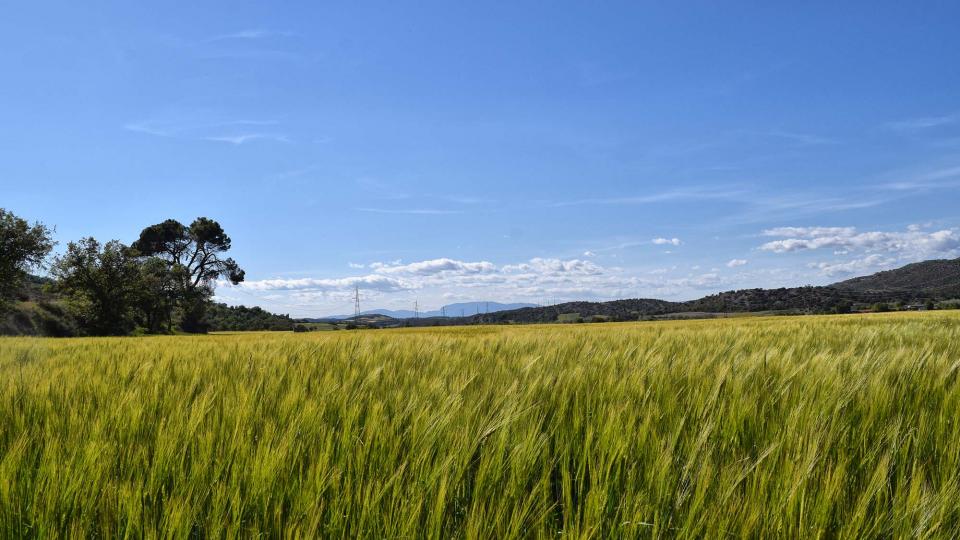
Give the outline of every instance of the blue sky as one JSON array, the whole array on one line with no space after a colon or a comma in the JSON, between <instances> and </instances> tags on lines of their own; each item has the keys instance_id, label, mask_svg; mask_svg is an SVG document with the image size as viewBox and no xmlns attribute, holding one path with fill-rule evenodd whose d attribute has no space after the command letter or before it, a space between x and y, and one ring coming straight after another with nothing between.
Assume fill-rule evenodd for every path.
<instances>
[{"instance_id":1,"label":"blue sky","mask_svg":"<svg viewBox=\"0 0 960 540\"><path fill-rule=\"evenodd\" d=\"M54 226L61 245L84 236L133 241L142 227L172 217L188 222L200 214L219 220L234 240L233 255L248 272L245 286L218 288L220 299L304 316L352 312L352 287L360 286L365 307L432 309L458 300L551 301L647 296L682 300L732 288L826 283L922 259L960 256L960 34L957 2L722 2L576 2L256 3L30 3L6 7L0 23L0 206Z\"/></svg>"}]
</instances>

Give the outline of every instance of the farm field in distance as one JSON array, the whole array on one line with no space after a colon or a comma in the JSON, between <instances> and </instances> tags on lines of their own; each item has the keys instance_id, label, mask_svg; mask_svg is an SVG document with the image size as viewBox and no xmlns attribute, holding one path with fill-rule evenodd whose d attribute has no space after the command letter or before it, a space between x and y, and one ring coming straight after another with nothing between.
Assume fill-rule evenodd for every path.
<instances>
[{"instance_id":1,"label":"farm field in distance","mask_svg":"<svg viewBox=\"0 0 960 540\"><path fill-rule=\"evenodd\" d=\"M956 311L552 326L486 326L333 332L60 339L0 338L0 537L279 536L388 538L645 537L893 537L944 538L960 536L960 320Z\"/></svg>"}]
</instances>

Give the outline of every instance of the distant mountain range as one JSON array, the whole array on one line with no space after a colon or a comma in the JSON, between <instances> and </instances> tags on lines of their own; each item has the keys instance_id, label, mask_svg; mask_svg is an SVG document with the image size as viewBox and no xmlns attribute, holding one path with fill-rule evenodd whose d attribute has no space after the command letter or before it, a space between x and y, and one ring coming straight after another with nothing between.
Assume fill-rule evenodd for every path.
<instances>
[{"instance_id":1,"label":"distant mountain range","mask_svg":"<svg viewBox=\"0 0 960 540\"><path fill-rule=\"evenodd\" d=\"M361 311L361 315L384 315L396 319L405 319L419 317L423 318L444 317L466 317L479 314L485 314L508 310L513 310L531 307L536 307L536 304L526 303L505 303L481 301L449 304L438 310L423 311L418 314L412 310L373 309ZM326 320L339 320L353 318L353 315L335 315L329 317L313 319L302 319L311 322Z\"/></svg>"}]
</instances>

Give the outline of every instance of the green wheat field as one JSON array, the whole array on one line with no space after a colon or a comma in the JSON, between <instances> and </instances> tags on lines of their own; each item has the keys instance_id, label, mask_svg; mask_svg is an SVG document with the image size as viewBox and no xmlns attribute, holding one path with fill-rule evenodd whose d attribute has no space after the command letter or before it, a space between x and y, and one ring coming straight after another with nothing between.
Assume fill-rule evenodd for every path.
<instances>
[{"instance_id":1,"label":"green wheat field","mask_svg":"<svg viewBox=\"0 0 960 540\"><path fill-rule=\"evenodd\" d=\"M960 535L960 316L942 312L551 326L489 327L79 339L0 338L0 534L4 537L108 537L579 538L637 537L952 538Z\"/></svg>"}]
</instances>

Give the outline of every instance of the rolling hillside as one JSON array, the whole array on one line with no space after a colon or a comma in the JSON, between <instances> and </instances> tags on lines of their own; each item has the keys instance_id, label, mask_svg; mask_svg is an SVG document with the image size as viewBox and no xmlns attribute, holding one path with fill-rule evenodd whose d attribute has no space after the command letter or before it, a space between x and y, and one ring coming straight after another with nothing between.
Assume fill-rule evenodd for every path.
<instances>
[{"instance_id":1,"label":"rolling hillside","mask_svg":"<svg viewBox=\"0 0 960 540\"><path fill-rule=\"evenodd\" d=\"M877 273L869 276L859 277L837 283L832 286L839 289L865 292L888 291L898 291L918 293L932 297L948 297L952 298L960 296L960 258L951 260L933 260L910 264L901 268Z\"/></svg>"},{"instance_id":2,"label":"rolling hillside","mask_svg":"<svg viewBox=\"0 0 960 540\"><path fill-rule=\"evenodd\" d=\"M947 300L960 297L960 259L952 260L934 260L911 264L901 268L852 279L826 286L812 286L772 289L747 289L724 292L685 302L673 302L651 299L634 299L605 302L572 302L551 306L477 315L469 318L472 323L539 322L555 322L561 314L577 314L583 319L600 316L614 320L634 320L638 318L687 313L745 313L749 312L826 313L879 303L899 302L910 303Z\"/></svg>"}]
</instances>

